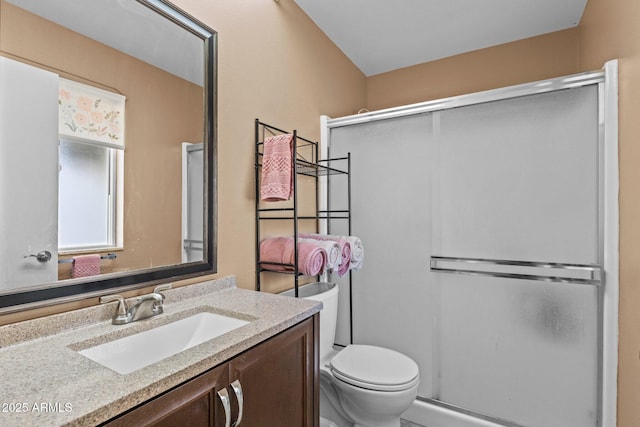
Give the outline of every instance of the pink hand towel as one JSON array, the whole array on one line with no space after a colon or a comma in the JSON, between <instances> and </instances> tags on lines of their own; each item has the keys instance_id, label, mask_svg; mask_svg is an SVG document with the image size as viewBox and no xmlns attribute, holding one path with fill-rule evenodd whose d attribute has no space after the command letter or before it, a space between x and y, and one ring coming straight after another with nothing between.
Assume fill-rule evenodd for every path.
<instances>
[{"instance_id":1,"label":"pink hand towel","mask_svg":"<svg viewBox=\"0 0 640 427\"><path fill-rule=\"evenodd\" d=\"M292 143L293 139L293 135L289 134L275 136L266 138L264 142L262 165L261 182L260 186L261 200L266 201L278 201L289 200L293 192L293 160L294 160Z\"/></svg>"},{"instance_id":2,"label":"pink hand towel","mask_svg":"<svg viewBox=\"0 0 640 427\"><path fill-rule=\"evenodd\" d=\"M75 278L92 276L100 274L100 270L101 256L98 254L93 254L89 255L85 255L77 256L73 258L72 270L72 277Z\"/></svg>"},{"instance_id":3,"label":"pink hand towel","mask_svg":"<svg viewBox=\"0 0 640 427\"><path fill-rule=\"evenodd\" d=\"M284 265L268 264L271 262L285 264L294 264L294 240L290 237L271 237L263 240L260 245L260 260L263 266L272 270L285 271L293 271L293 267ZM298 264L299 272L304 275L315 276L322 273L326 264L327 255L325 250L321 247L312 243L306 242L298 242Z\"/></svg>"}]
</instances>

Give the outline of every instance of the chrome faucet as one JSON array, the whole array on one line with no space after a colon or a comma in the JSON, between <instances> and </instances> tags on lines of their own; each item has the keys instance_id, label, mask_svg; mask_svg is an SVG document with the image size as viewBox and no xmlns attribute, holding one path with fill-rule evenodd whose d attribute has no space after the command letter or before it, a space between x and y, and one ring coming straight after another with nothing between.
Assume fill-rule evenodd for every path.
<instances>
[{"instance_id":1,"label":"chrome faucet","mask_svg":"<svg viewBox=\"0 0 640 427\"><path fill-rule=\"evenodd\" d=\"M116 325L126 324L151 317L158 315L163 313L163 304L165 297L161 292L172 288L172 284L165 284L156 287L152 293L138 297L134 305L128 308L123 296L115 294L104 296L100 298L100 303L118 302L116 313L111 322Z\"/></svg>"}]
</instances>

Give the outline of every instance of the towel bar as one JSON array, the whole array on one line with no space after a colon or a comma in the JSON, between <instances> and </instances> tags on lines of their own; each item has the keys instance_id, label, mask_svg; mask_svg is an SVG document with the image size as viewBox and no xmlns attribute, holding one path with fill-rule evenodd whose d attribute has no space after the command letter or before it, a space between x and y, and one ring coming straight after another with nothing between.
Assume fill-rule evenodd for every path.
<instances>
[{"instance_id":1,"label":"towel bar","mask_svg":"<svg viewBox=\"0 0 640 427\"><path fill-rule=\"evenodd\" d=\"M117 255L113 253L108 253L110 254L102 255L101 255L100 259L113 259L117 258ZM69 263L73 263L73 258L70 258L66 259L58 260L59 265L60 264Z\"/></svg>"}]
</instances>

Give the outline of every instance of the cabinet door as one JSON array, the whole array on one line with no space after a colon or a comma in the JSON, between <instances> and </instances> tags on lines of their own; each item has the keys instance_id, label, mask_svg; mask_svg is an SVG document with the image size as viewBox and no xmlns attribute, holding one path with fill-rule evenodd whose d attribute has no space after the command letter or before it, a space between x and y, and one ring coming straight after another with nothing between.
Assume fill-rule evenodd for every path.
<instances>
[{"instance_id":1,"label":"cabinet door","mask_svg":"<svg viewBox=\"0 0 640 427\"><path fill-rule=\"evenodd\" d=\"M171 427L179 426L202 427L224 427L224 411L216 392L226 387L228 383L228 365L224 364L207 372L200 376L134 409L130 412L106 424L110 427L121 426L125 427L136 426Z\"/></svg>"},{"instance_id":2,"label":"cabinet door","mask_svg":"<svg viewBox=\"0 0 640 427\"><path fill-rule=\"evenodd\" d=\"M319 423L318 370L317 335L320 318L316 315L269 340L245 352L229 362L230 381L239 380L242 386L244 405L242 425L248 427L276 426L281 427L317 427Z\"/></svg>"}]
</instances>

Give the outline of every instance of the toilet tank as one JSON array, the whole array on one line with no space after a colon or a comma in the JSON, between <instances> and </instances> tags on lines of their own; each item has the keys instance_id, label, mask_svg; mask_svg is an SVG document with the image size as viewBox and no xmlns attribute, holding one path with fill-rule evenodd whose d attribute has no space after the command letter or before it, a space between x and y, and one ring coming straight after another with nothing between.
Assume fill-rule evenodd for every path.
<instances>
[{"instance_id":1,"label":"toilet tank","mask_svg":"<svg viewBox=\"0 0 640 427\"><path fill-rule=\"evenodd\" d=\"M335 336L338 308L338 294L339 288L335 283L323 282L316 282L303 285L299 287L298 297L323 302L323 307L320 313L320 348L319 354L321 364L325 361L332 352ZM295 296L295 291L292 289L281 293L281 295L291 296Z\"/></svg>"}]
</instances>

